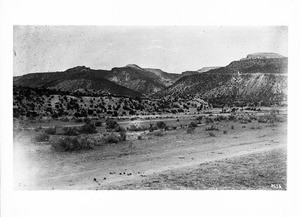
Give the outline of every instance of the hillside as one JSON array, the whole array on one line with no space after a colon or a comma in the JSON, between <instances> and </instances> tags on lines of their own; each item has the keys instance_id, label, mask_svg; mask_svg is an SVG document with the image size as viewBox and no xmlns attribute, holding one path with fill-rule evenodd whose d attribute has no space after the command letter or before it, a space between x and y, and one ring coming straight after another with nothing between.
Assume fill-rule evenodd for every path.
<instances>
[{"instance_id":1,"label":"hillside","mask_svg":"<svg viewBox=\"0 0 300 217\"><path fill-rule=\"evenodd\" d=\"M76 91L91 91L96 92L99 94L109 94L114 95L136 97L140 97L144 95L141 93L122 86L104 78L108 71L102 70L93 70L89 68L83 66L79 66L67 70L63 72L36 73L28 74L22 76L14 77L13 82L14 86L35 87L47 88L56 89L63 91L75 92Z\"/></svg>"},{"instance_id":2,"label":"hillside","mask_svg":"<svg viewBox=\"0 0 300 217\"><path fill-rule=\"evenodd\" d=\"M124 67L117 67L113 68L110 72L106 74L105 78L109 79L111 81L115 82L120 85L142 93L146 95L146 96L151 94L162 90L174 83L180 76L176 74L170 74L159 69L145 69L140 67L136 65L131 64Z\"/></svg>"},{"instance_id":3,"label":"hillside","mask_svg":"<svg viewBox=\"0 0 300 217\"><path fill-rule=\"evenodd\" d=\"M116 117L138 115L159 115L165 113L170 113L175 114L179 113L196 112L208 108L208 104L204 101L200 99L190 100L179 100L175 102L169 102L162 100L154 100L142 98L136 98L117 96L104 95L100 96L94 95L82 95L45 88L37 88L14 86L13 91L13 116L16 118L37 118L48 117L57 118L70 117L72 118L93 117L97 118L111 116Z\"/></svg>"},{"instance_id":4,"label":"hillside","mask_svg":"<svg viewBox=\"0 0 300 217\"><path fill-rule=\"evenodd\" d=\"M231 62L228 66L215 69L199 74L187 76L180 79L172 85L159 93L152 95L153 98L158 98L173 99L177 97L187 99L199 97L209 102L214 106L255 104L268 105L280 104L284 103L287 99L287 58L252 58L254 56L250 56L251 58L247 58Z\"/></svg>"}]
</instances>

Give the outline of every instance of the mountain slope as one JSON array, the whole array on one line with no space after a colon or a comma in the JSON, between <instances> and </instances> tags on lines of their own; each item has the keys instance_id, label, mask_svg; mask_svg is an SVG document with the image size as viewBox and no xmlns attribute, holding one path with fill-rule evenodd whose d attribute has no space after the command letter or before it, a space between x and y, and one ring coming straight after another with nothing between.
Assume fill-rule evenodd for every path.
<instances>
[{"instance_id":1,"label":"mountain slope","mask_svg":"<svg viewBox=\"0 0 300 217\"><path fill-rule=\"evenodd\" d=\"M71 92L83 90L89 90L94 91L100 94L108 94L133 97L142 96L142 94L138 92L119 85L115 83L104 78L108 71L102 70L93 70L89 68L83 66L79 66L67 70L63 72L37 73L29 74L21 76L15 77L13 82L15 86L39 87L57 89L64 91L69 91Z\"/></svg>"},{"instance_id":2,"label":"mountain slope","mask_svg":"<svg viewBox=\"0 0 300 217\"><path fill-rule=\"evenodd\" d=\"M231 62L228 66L215 69L199 74L187 76L180 79L172 85L159 93L152 95L153 98L163 98L171 100L177 97L188 99L199 97L211 103L215 106L222 106L226 104L246 104L259 102L263 105L279 104L287 100L287 57L277 58L253 58L253 55L247 56L250 58L245 58L238 61Z\"/></svg>"},{"instance_id":3,"label":"mountain slope","mask_svg":"<svg viewBox=\"0 0 300 217\"><path fill-rule=\"evenodd\" d=\"M159 69L144 69L136 65L128 65L124 67L115 67L108 73L104 76L109 80L115 82L125 87L138 91L147 95L160 91L174 83L180 76L176 74L167 73Z\"/></svg>"}]
</instances>

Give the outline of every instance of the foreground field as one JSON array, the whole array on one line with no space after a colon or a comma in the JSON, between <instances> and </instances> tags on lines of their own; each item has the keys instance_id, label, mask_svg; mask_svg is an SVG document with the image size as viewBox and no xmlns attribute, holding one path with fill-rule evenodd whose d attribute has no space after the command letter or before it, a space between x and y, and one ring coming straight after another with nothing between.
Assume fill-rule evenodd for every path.
<instances>
[{"instance_id":1,"label":"foreground field","mask_svg":"<svg viewBox=\"0 0 300 217\"><path fill-rule=\"evenodd\" d=\"M15 162L15 189L89 189L93 190L108 189L280 189L286 189L286 122L272 123L262 123L255 120L248 123L237 121L225 120L213 124L218 130L208 131L212 124L199 124L192 133L188 134L186 128L178 128L165 131L159 136L147 131L135 132L127 132L127 141L114 144L102 144L90 150L71 152L57 152L52 150L49 142L33 143L30 138L37 132L33 131L24 131L16 133L14 146ZM189 116L173 122L179 126L191 121L193 117ZM98 129L98 134L92 135L95 137L103 131L103 127Z\"/></svg>"}]
</instances>

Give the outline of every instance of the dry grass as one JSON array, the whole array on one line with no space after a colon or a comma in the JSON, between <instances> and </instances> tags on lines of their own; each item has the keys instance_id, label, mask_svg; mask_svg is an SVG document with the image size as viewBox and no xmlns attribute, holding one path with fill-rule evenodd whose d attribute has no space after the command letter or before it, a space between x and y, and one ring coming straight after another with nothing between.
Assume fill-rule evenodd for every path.
<instances>
[{"instance_id":1,"label":"dry grass","mask_svg":"<svg viewBox=\"0 0 300 217\"><path fill-rule=\"evenodd\" d=\"M245 189L253 190L257 189L268 190L286 190L286 167L286 151L281 149L276 149L268 152L251 154L250 155L217 161L209 163L202 164L193 169L180 170L176 170L157 175L153 175L145 180L117 187L115 186L110 186L109 189L176 189L223 190L247 190Z\"/></svg>"}]
</instances>

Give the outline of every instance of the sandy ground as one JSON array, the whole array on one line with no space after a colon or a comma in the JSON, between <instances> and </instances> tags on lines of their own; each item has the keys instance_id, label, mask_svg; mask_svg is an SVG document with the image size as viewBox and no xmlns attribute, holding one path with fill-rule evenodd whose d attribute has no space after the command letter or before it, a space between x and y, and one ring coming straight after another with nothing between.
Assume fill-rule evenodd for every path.
<instances>
[{"instance_id":1,"label":"sandy ground","mask_svg":"<svg viewBox=\"0 0 300 217\"><path fill-rule=\"evenodd\" d=\"M275 150L284 153L287 147L286 134L287 134L286 123L278 123L272 126L266 123L258 123L254 121L248 124L242 124L238 122L232 122L224 121L217 124L219 131L213 131L214 137L208 135L204 125L197 127L193 134L187 134L185 129L181 129L166 131L166 135L159 137L142 133L129 133L129 141L116 144L107 144L100 146L96 146L94 150L65 153L61 153L53 151L49 143L33 143L28 141L28 135L19 136L15 141L14 148L14 179L15 189L24 190L30 189L35 190L53 190L60 189L79 190L122 189L129 184L143 182L141 181L172 172L184 172L193 170L202 165L212 164L221 160L228 160L255 154L269 153ZM158 188L159 189L178 189L176 185ZM135 139L137 134L141 134L144 139L140 140ZM179 189L190 189L181 186ZM235 129L230 129L233 124ZM226 130L227 134L222 133Z\"/></svg>"}]
</instances>

